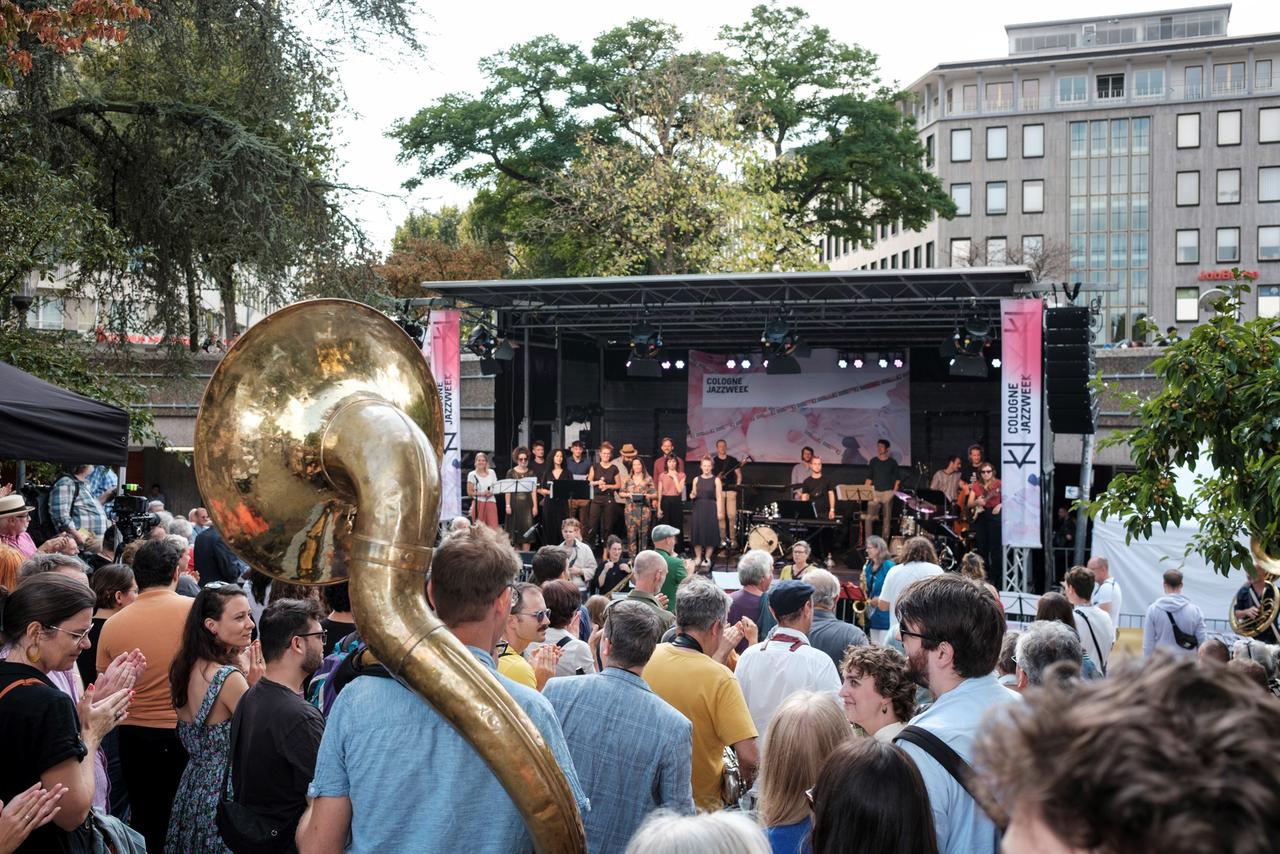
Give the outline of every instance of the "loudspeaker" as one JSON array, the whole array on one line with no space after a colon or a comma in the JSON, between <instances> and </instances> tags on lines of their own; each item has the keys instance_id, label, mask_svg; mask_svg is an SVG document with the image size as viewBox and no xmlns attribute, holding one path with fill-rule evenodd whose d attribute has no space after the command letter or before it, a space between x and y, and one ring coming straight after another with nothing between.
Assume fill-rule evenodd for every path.
<instances>
[{"instance_id":1,"label":"loudspeaker","mask_svg":"<svg viewBox=\"0 0 1280 854\"><path fill-rule=\"evenodd\" d=\"M1089 308L1070 306L1047 309L1044 314L1044 350L1045 388L1051 429L1056 433L1095 433L1098 405L1088 382L1096 372L1092 344L1093 337Z\"/></svg>"}]
</instances>

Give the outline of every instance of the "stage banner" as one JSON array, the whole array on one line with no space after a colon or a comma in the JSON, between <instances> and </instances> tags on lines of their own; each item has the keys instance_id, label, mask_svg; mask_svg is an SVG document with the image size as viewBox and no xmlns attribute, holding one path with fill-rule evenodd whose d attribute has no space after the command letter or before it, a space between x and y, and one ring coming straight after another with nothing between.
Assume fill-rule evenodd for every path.
<instances>
[{"instance_id":1,"label":"stage banner","mask_svg":"<svg viewBox=\"0 0 1280 854\"><path fill-rule=\"evenodd\" d=\"M910 428L909 366L880 368L872 360L861 368L838 368L836 350L813 350L809 356L798 359L800 374L768 375L759 360L753 359L751 369L727 368L726 356L691 351L689 365L688 408L688 460L695 460L706 454L714 455L716 440L725 439L731 456L763 462L798 463L803 446L811 446L826 464L864 464L876 454L876 442L883 437L891 443L891 455L904 465L911 465Z\"/></svg>"},{"instance_id":2,"label":"stage banner","mask_svg":"<svg viewBox=\"0 0 1280 854\"><path fill-rule=\"evenodd\" d=\"M1037 299L1002 299L1001 305L1002 355L1001 382L1001 462L999 474L1002 494L1001 529L1005 547L1042 547L1041 527L1042 377L1042 302Z\"/></svg>"},{"instance_id":3,"label":"stage banner","mask_svg":"<svg viewBox=\"0 0 1280 854\"><path fill-rule=\"evenodd\" d=\"M430 313L427 357L440 392L443 412L445 445L441 470L442 492L440 510L441 520L448 520L461 514L460 393L460 310L434 310Z\"/></svg>"}]
</instances>

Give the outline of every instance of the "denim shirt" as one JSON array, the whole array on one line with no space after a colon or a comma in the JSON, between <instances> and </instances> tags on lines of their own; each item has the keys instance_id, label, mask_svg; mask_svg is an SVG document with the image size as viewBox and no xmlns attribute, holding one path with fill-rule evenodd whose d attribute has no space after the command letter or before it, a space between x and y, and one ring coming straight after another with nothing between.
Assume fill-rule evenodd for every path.
<instances>
[{"instance_id":1,"label":"denim shirt","mask_svg":"<svg viewBox=\"0 0 1280 854\"><path fill-rule=\"evenodd\" d=\"M395 679L369 675L358 677L338 695L325 728L308 797L348 797L352 803L351 835L346 852L433 851L531 852L533 847L523 819L503 786L470 744L425 700ZM497 673L492 656L477 647L467 648L490 670L533 721L563 771L582 813L590 807L578 781L573 761L552 708L540 694Z\"/></svg>"},{"instance_id":2,"label":"denim shirt","mask_svg":"<svg viewBox=\"0 0 1280 854\"><path fill-rule=\"evenodd\" d=\"M928 792L935 825L939 854L994 854L999 848L998 832L993 822L951 775L921 748L903 740L897 745L909 754L918 767ZM967 679L941 696L925 711L915 716L910 724L930 731L972 765L975 738L988 711L1021 700L1021 696L1002 686L993 673L985 676Z\"/></svg>"}]
</instances>

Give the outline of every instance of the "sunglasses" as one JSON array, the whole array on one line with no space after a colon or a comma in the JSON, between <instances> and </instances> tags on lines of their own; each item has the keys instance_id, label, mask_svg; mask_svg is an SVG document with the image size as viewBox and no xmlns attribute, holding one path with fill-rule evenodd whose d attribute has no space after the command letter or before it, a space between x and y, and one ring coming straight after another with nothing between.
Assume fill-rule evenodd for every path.
<instances>
[{"instance_id":1,"label":"sunglasses","mask_svg":"<svg viewBox=\"0 0 1280 854\"><path fill-rule=\"evenodd\" d=\"M985 474L989 473L993 473L992 469L987 468L981 470L981 473Z\"/></svg>"},{"instance_id":2,"label":"sunglasses","mask_svg":"<svg viewBox=\"0 0 1280 854\"><path fill-rule=\"evenodd\" d=\"M549 618L550 609L543 609L532 612L513 612L518 616L528 616L534 618L538 623Z\"/></svg>"}]
</instances>

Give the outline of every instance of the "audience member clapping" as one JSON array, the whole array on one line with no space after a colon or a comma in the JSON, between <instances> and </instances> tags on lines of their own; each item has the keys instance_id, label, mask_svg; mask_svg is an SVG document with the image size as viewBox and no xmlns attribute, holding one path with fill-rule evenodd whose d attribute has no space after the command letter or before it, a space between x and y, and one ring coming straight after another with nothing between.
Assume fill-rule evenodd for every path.
<instances>
[{"instance_id":1,"label":"audience member clapping","mask_svg":"<svg viewBox=\"0 0 1280 854\"><path fill-rule=\"evenodd\" d=\"M896 746L874 739L855 739L838 747L823 767L812 791L813 813L812 853L820 854L937 854L934 823L923 779L912 759Z\"/></svg>"},{"instance_id":2,"label":"audience member clapping","mask_svg":"<svg viewBox=\"0 0 1280 854\"><path fill-rule=\"evenodd\" d=\"M802 691L793 694L782 703L771 719L763 743L757 812L774 851L794 854L804 849L812 828L812 816L806 794L815 784L822 765L842 743L851 738L851 730L847 721L825 693Z\"/></svg>"},{"instance_id":3,"label":"audience member clapping","mask_svg":"<svg viewBox=\"0 0 1280 854\"><path fill-rule=\"evenodd\" d=\"M892 740L905 726L914 713L917 689L908 672L906 657L891 647L865 646L850 648L842 664L843 684L840 693L846 719L860 728L868 735L887 742Z\"/></svg>"},{"instance_id":4,"label":"audience member clapping","mask_svg":"<svg viewBox=\"0 0 1280 854\"><path fill-rule=\"evenodd\" d=\"M1003 717L993 718L979 740L976 761L998 807L1012 817L1002 844L1008 854L1076 851L1256 854L1275 851L1276 816L1280 814L1280 706L1239 675L1222 668L1198 668L1190 661L1160 656L1141 666L1123 667L1106 680L1044 687Z\"/></svg>"}]
</instances>

